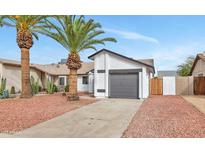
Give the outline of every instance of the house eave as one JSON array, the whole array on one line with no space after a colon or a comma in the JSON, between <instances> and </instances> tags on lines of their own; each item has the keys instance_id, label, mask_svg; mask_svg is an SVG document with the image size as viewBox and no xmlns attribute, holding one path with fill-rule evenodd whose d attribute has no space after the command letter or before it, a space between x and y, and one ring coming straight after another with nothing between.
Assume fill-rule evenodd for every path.
<instances>
[{"instance_id":1,"label":"house eave","mask_svg":"<svg viewBox=\"0 0 205 154\"><path fill-rule=\"evenodd\" d=\"M117 53L109 50L107 49L102 49L93 54L88 57L88 59L94 60L94 57L98 54L102 52L106 52L116 55L120 57L122 57L131 61L135 62L139 64L141 64L152 69L154 74L155 74L155 70L154 66L146 64L142 62L128 57Z\"/></svg>"}]
</instances>

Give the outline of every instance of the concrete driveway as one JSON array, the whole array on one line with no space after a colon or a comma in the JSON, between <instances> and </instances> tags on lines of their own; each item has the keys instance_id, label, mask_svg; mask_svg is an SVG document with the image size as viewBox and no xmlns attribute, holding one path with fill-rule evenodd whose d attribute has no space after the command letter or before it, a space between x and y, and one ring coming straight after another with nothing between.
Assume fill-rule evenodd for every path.
<instances>
[{"instance_id":1,"label":"concrete driveway","mask_svg":"<svg viewBox=\"0 0 205 154\"><path fill-rule=\"evenodd\" d=\"M97 102L72 111L64 114L65 115L60 116L39 124L12 135L6 136L4 137L37 137L41 138L46 137L44 138L54 137L65 138L63 137L73 138L71 137L77 138L90 137L88 138L101 137L121 137L123 132L127 127L132 119L132 118L140 106L143 100L127 99L104 99Z\"/></svg>"}]
</instances>

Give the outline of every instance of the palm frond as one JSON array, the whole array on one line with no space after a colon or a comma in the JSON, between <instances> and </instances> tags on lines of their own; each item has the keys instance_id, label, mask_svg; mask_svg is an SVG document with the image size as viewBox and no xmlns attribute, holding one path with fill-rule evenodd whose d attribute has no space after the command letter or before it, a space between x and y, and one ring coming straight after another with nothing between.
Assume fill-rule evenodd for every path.
<instances>
[{"instance_id":1,"label":"palm frond","mask_svg":"<svg viewBox=\"0 0 205 154\"><path fill-rule=\"evenodd\" d=\"M39 29L44 28L49 28L45 23L45 19L51 16L47 16L31 15L19 15L21 16L15 15L2 15L4 16L0 16L0 26L4 26L13 27L17 29L17 31L30 31L31 35L32 34L37 40L38 38L37 34Z\"/></svg>"},{"instance_id":2,"label":"palm frond","mask_svg":"<svg viewBox=\"0 0 205 154\"><path fill-rule=\"evenodd\" d=\"M86 49L91 49L96 50L96 45L98 44L105 45L105 42L109 41L112 42L116 42L116 39L108 37L109 38L101 38L103 39L96 38L99 36L105 33L102 29L101 31L101 25L93 20L91 19L87 21L85 20L84 16L70 16L64 15L62 16L55 16L50 18L46 18L45 21L47 27L40 30L39 33L46 35L46 36L50 37L58 42L64 47L71 52L75 52L77 53ZM51 30L46 29L50 26Z\"/></svg>"}]
</instances>

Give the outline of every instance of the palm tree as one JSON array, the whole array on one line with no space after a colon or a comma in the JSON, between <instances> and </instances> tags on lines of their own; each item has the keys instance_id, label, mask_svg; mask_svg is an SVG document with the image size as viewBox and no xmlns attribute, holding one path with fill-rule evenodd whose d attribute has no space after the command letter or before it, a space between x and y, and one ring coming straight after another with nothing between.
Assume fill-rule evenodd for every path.
<instances>
[{"instance_id":1,"label":"palm tree","mask_svg":"<svg viewBox=\"0 0 205 154\"><path fill-rule=\"evenodd\" d=\"M68 16L64 15L66 16L56 16L51 19L46 19L47 23L48 26L53 28L50 30L44 29L41 33L48 36L52 38L58 42L67 50L69 54L68 53L67 65L70 70L69 79L69 95L68 97L70 101L79 100L79 97L77 93L77 70L81 68L81 62L80 58L79 53L87 49L92 49L97 50L95 46L95 45L99 44L103 44L104 45L106 41L116 42L117 41L113 38L109 38L111 37L101 39L97 38L96 37L104 33L105 32L100 29L101 25L100 24L95 22L91 19L87 21L85 20L84 16Z\"/></svg>"},{"instance_id":2,"label":"palm tree","mask_svg":"<svg viewBox=\"0 0 205 154\"><path fill-rule=\"evenodd\" d=\"M44 18L45 20L46 16L37 16L25 15L21 16L13 15L8 15L4 16L0 16L0 26L7 26L16 28L17 34L17 43L19 47L21 50L21 78L22 90L21 97L24 98L28 98L32 96L31 94L30 81L30 68L29 49L32 47L33 43L33 35L38 41L38 37L37 33L43 28L46 28L46 25L44 23Z\"/></svg>"}]
</instances>

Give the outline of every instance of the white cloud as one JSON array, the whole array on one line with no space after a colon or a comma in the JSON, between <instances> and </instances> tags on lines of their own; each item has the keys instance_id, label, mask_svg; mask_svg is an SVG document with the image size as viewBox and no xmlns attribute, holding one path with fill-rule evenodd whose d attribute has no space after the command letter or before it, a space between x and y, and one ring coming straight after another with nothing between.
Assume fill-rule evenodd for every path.
<instances>
[{"instance_id":1,"label":"white cloud","mask_svg":"<svg viewBox=\"0 0 205 154\"><path fill-rule=\"evenodd\" d=\"M159 44L159 41L155 38L148 36L143 35L139 33L127 31L118 30L116 29L104 28L105 31L109 32L114 33L121 36L126 39L137 40L142 40L142 41L154 43Z\"/></svg>"},{"instance_id":2,"label":"white cloud","mask_svg":"<svg viewBox=\"0 0 205 154\"><path fill-rule=\"evenodd\" d=\"M151 57L155 60L156 68L160 70L176 70L178 65L184 62L187 57L190 56L196 56L197 53L202 52L205 48L205 44L202 40L202 42L194 42L190 43L180 44L170 47L160 47L154 51L152 56Z\"/></svg>"}]
</instances>

